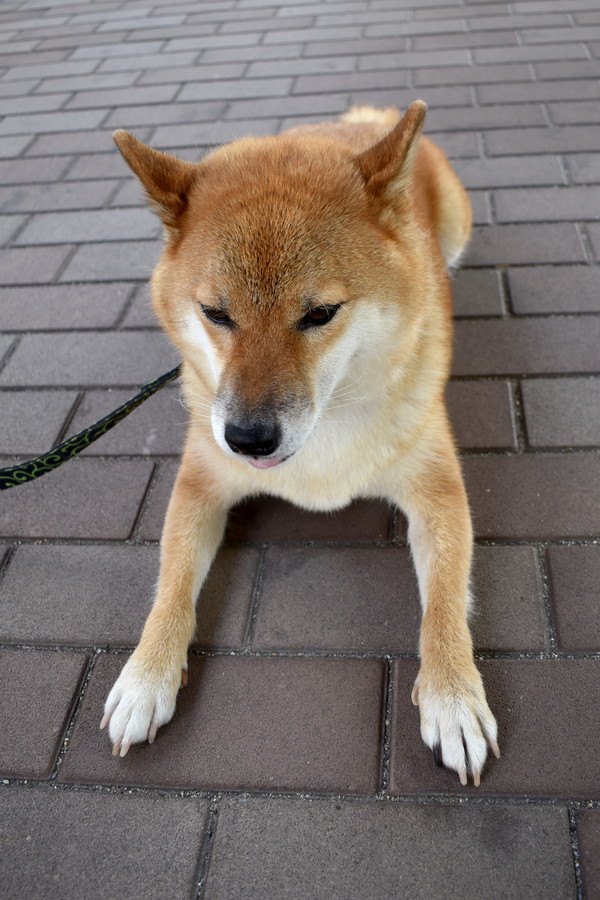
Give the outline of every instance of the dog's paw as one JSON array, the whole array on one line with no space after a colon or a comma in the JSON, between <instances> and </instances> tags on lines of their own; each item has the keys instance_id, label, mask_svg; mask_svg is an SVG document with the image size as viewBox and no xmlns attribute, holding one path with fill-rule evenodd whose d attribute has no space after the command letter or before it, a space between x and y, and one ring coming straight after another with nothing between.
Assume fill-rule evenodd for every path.
<instances>
[{"instance_id":1,"label":"dog's paw","mask_svg":"<svg viewBox=\"0 0 600 900\"><path fill-rule=\"evenodd\" d=\"M472 775L474 785L479 787L482 770L486 760L488 744L497 759L501 756L497 741L497 725L487 703L480 674L473 664L468 673L445 678L436 672L434 677L422 669L417 677L412 694L412 702L419 707L422 739L433 752L436 764L457 771L462 785L467 785L467 772Z\"/></svg>"},{"instance_id":2,"label":"dog's paw","mask_svg":"<svg viewBox=\"0 0 600 900\"><path fill-rule=\"evenodd\" d=\"M175 711L176 699L179 688L187 683L187 672L178 666L167 673L154 671L146 665L142 666L134 653L124 667L107 698L100 728L108 727L108 732L113 748L113 755L125 756L132 744L147 741L152 744L159 727L169 722Z\"/></svg>"}]
</instances>

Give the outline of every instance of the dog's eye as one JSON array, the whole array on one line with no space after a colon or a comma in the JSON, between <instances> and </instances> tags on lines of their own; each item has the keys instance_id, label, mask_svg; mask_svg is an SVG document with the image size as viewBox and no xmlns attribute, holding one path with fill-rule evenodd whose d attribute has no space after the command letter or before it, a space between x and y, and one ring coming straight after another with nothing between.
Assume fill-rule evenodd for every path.
<instances>
[{"instance_id":1,"label":"dog's eye","mask_svg":"<svg viewBox=\"0 0 600 900\"><path fill-rule=\"evenodd\" d=\"M318 327L326 324L331 321L338 311L340 307L339 303L338 305L325 305L313 308L302 318L298 324L299 330L305 330L309 328Z\"/></svg>"},{"instance_id":2,"label":"dog's eye","mask_svg":"<svg viewBox=\"0 0 600 900\"><path fill-rule=\"evenodd\" d=\"M226 327L231 329L235 327L235 323L227 313L221 309L217 308L212 308L201 305L202 310L205 316L212 322L218 325Z\"/></svg>"}]
</instances>

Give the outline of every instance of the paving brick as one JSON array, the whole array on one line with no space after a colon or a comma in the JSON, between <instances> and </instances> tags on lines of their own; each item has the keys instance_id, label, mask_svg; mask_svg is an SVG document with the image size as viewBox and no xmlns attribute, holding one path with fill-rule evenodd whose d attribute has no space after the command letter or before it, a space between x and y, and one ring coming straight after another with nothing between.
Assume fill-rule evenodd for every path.
<instances>
[{"instance_id":1,"label":"paving brick","mask_svg":"<svg viewBox=\"0 0 600 900\"><path fill-rule=\"evenodd\" d=\"M17 238L16 243L25 245L34 244L87 243L96 241L141 240L158 237L162 228L158 220L149 210L145 209L102 210L48 213L34 216Z\"/></svg>"},{"instance_id":2,"label":"paving brick","mask_svg":"<svg viewBox=\"0 0 600 900\"><path fill-rule=\"evenodd\" d=\"M534 229L529 225L499 225L475 227L465 261L465 265L525 264L529 263L584 262L585 258L575 225L566 224L540 224Z\"/></svg>"},{"instance_id":3,"label":"paving brick","mask_svg":"<svg viewBox=\"0 0 600 900\"><path fill-rule=\"evenodd\" d=\"M572 26L569 28L547 28L537 29L539 28L525 29L522 33L522 38L525 44L541 44L549 43L553 41L576 42L597 40L600 36L600 28L586 27L576 27Z\"/></svg>"},{"instance_id":4,"label":"paving brick","mask_svg":"<svg viewBox=\"0 0 600 900\"><path fill-rule=\"evenodd\" d=\"M471 190L468 192L471 205L472 213L472 221L474 225L483 225L490 224L491 214L487 191L475 191Z\"/></svg>"},{"instance_id":5,"label":"paving brick","mask_svg":"<svg viewBox=\"0 0 600 900\"><path fill-rule=\"evenodd\" d=\"M262 60L250 63L246 73L246 77L270 77L291 75L308 76L321 73L349 73L354 72L358 59L354 56L335 56L330 58L267 60ZM399 86L403 86L407 82L405 77Z\"/></svg>"},{"instance_id":6,"label":"paving brick","mask_svg":"<svg viewBox=\"0 0 600 900\"><path fill-rule=\"evenodd\" d=\"M233 101L229 106L225 115L226 119L246 119L297 114L317 114L340 113L346 110L348 103L347 94L328 94L326 95L298 96L281 98L267 98L260 100L245 100Z\"/></svg>"},{"instance_id":7,"label":"paving brick","mask_svg":"<svg viewBox=\"0 0 600 900\"><path fill-rule=\"evenodd\" d=\"M11 216L4 216L0 221L0 245L7 244L11 239L15 233L23 224L26 220L28 216L9 215Z\"/></svg>"},{"instance_id":8,"label":"paving brick","mask_svg":"<svg viewBox=\"0 0 600 900\"><path fill-rule=\"evenodd\" d=\"M50 110L57 110L61 108L70 95L66 92L61 94L53 94L46 97L34 96L3 98L2 105L3 115L20 114L40 112L46 112Z\"/></svg>"},{"instance_id":9,"label":"paving brick","mask_svg":"<svg viewBox=\"0 0 600 900\"><path fill-rule=\"evenodd\" d=\"M13 248L5 250L0 253L0 268L2 272L2 281L4 285L35 284L44 284L53 280L72 248L63 246L47 247L23 248Z\"/></svg>"},{"instance_id":10,"label":"paving brick","mask_svg":"<svg viewBox=\"0 0 600 900\"><path fill-rule=\"evenodd\" d=\"M87 75L70 76L59 78L47 78L39 82L35 92L41 95L58 91L78 91L85 92L105 89L120 88L131 86L136 79L135 73L124 72L111 74L94 73Z\"/></svg>"},{"instance_id":11,"label":"paving brick","mask_svg":"<svg viewBox=\"0 0 600 900\"><path fill-rule=\"evenodd\" d=\"M560 100L579 100L584 97L593 98L600 98L600 85L593 81L570 80L561 82L540 82L515 85L511 84L487 84L477 87L477 94L481 103L500 103L545 101ZM554 121L558 122L561 120L555 117Z\"/></svg>"},{"instance_id":12,"label":"paving brick","mask_svg":"<svg viewBox=\"0 0 600 900\"><path fill-rule=\"evenodd\" d=\"M499 128L507 126L513 127L531 125L541 125L545 121L541 107L531 104L503 105L459 108L450 110L442 109L432 110L429 115L429 126L432 130L443 131L448 130L452 131L464 129Z\"/></svg>"},{"instance_id":13,"label":"paving brick","mask_svg":"<svg viewBox=\"0 0 600 900\"><path fill-rule=\"evenodd\" d=\"M515 47L490 47L473 50L475 63L525 62L546 61L544 60L587 59L586 49L581 45L576 43L572 44L558 43L543 45L531 45ZM563 36L566 31L562 30Z\"/></svg>"},{"instance_id":14,"label":"paving brick","mask_svg":"<svg viewBox=\"0 0 600 900\"><path fill-rule=\"evenodd\" d=\"M455 329L457 348L454 360L454 375L480 375L579 372L596 372L600 364L596 342L600 339L600 321L589 317L560 317L546 318L537 317L525 319L515 319L475 321L464 320L456 323Z\"/></svg>"},{"instance_id":15,"label":"paving brick","mask_svg":"<svg viewBox=\"0 0 600 900\"><path fill-rule=\"evenodd\" d=\"M44 184L27 187L21 185L12 187L0 188L0 212L14 212L18 211L35 212L46 210L74 209L81 210L87 208L97 209L103 206L115 189L116 181L92 181L87 183L71 183Z\"/></svg>"},{"instance_id":16,"label":"paving brick","mask_svg":"<svg viewBox=\"0 0 600 900\"><path fill-rule=\"evenodd\" d=\"M528 65L510 64L503 64L495 66L465 66L425 68L419 69L414 72L414 83L417 87L441 84L461 84L472 85L499 82L510 82L527 81L530 77Z\"/></svg>"},{"instance_id":17,"label":"paving brick","mask_svg":"<svg viewBox=\"0 0 600 900\"><path fill-rule=\"evenodd\" d=\"M3 822L11 825L2 829L4 853L0 862L0 875L8 896L43 896L54 892L66 900L75 900L84 884L87 898L98 898L109 895L129 898L141 893L148 898L158 898L170 894L180 896L191 894L195 887L196 867L208 802L197 798L173 798L157 795L114 795L97 792L58 791L14 785L3 790L0 795ZM138 865L132 866L129 861L135 858Z\"/></svg>"},{"instance_id":18,"label":"paving brick","mask_svg":"<svg viewBox=\"0 0 600 900\"><path fill-rule=\"evenodd\" d=\"M190 82L204 83L209 82L218 83L223 79L241 78L246 68L246 63L226 63L222 65L201 66L197 65L185 67L176 67L157 69L144 72L137 80L137 85L151 85L175 82L179 84Z\"/></svg>"},{"instance_id":19,"label":"paving brick","mask_svg":"<svg viewBox=\"0 0 600 900\"><path fill-rule=\"evenodd\" d=\"M189 415L181 403L179 387L163 390L149 399L116 428L104 435L85 452L90 455L116 454L149 455L179 454L183 447L187 423ZM69 429L69 435L76 433L122 404L132 395L130 390L87 391L78 407Z\"/></svg>"},{"instance_id":20,"label":"paving brick","mask_svg":"<svg viewBox=\"0 0 600 900\"><path fill-rule=\"evenodd\" d=\"M0 454L38 454L49 450L57 438L77 396L76 392L31 391L21 392L0 391L0 419L2 426L0 433Z\"/></svg>"},{"instance_id":21,"label":"paving brick","mask_svg":"<svg viewBox=\"0 0 600 900\"><path fill-rule=\"evenodd\" d=\"M165 53L149 55L141 55L121 57L106 59L99 65L97 70L99 74L110 72L121 72L134 70L165 69L177 66L185 66L192 65L198 57L198 51L182 53Z\"/></svg>"},{"instance_id":22,"label":"paving brick","mask_svg":"<svg viewBox=\"0 0 600 900\"><path fill-rule=\"evenodd\" d=\"M68 170L65 176L65 181L76 181L80 183L84 180L89 182L104 179L110 179L113 185L116 179L129 175L129 171L122 157L112 150L107 153L92 152L88 155L80 156Z\"/></svg>"},{"instance_id":23,"label":"paving brick","mask_svg":"<svg viewBox=\"0 0 600 900\"><path fill-rule=\"evenodd\" d=\"M75 60L82 60L101 59L112 57L142 55L144 54L155 53L163 49L163 42L159 41L147 41L136 43L109 43L111 38L106 36L106 43L99 46L81 47L77 49L71 54L70 59Z\"/></svg>"},{"instance_id":24,"label":"paving brick","mask_svg":"<svg viewBox=\"0 0 600 900\"><path fill-rule=\"evenodd\" d=\"M511 31L497 31L467 32L459 31L458 33L448 34L434 34L413 38L411 42L411 49L420 50L456 48L469 48L495 46L516 46L518 42L515 33Z\"/></svg>"},{"instance_id":25,"label":"paving brick","mask_svg":"<svg viewBox=\"0 0 600 900\"><path fill-rule=\"evenodd\" d=\"M67 131L94 128L98 127L106 115L107 109L70 112L62 111L51 113L42 113L26 115L8 116L0 123L0 135Z\"/></svg>"},{"instance_id":26,"label":"paving brick","mask_svg":"<svg viewBox=\"0 0 600 900\"><path fill-rule=\"evenodd\" d=\"M160 103L172 100L177 92L177 87L170 85L156 85L152 87L132 87L120 89L92 90L76 92L65 106L65 109L87 109L96 107L125 106L147 103Z\"/></svg>"},{"instance_id":27,"label":"paving brick","mask_svg":"<svg viewBox=\"0 0 600 900\"><path fill-rule=\"evenodd\" d=\"M337 896L357 900L367 897L377 900L390 896L441 897L451 894L509 897L517 882L524 896L538 894L558 900L576 893L569 834L568 814L565 809L507 806L496 807L355 802L226 798L221 806L206 894L215 900L245 895L249 882L256 897L312 897L316 900Z\"/></svg>"},{"instance_id":28,"label":"paving brick","mask_svg":"<svg viewBox=\"0 0 600 900\"><path fill-rule=\"evenodd\" d=\"M54 330L77 328L107 327L114 324L131 292L131 285L116 283L104 286L88 285L50 285L26 287L0 288L3 328L10 329L32 331L37 329Z\"/></svg>"},{"instance_id":29,"label":"paving brick","mask_svg":"<svg viewBox=\"0 0 600 900\"><path fill-rule=\"evenodd\" d=\"M458 162L455 167L458 175L465 186L471 188L515 186L520 185L527 187L538 184L564 184L564 177L558 159L550 156L512 157L505 157L478 159ZM524 197L530 195L523 192Z\"/></svg>"},{"instance_id":30,"label":"paving brick","mask_svg":"<svg viewBox=\"0 0 600 900\"><path fill-rule=\"evenodd\" d=\"M586 266L536 266L509 269L508 274L512 306L516 313L529 315L537 313L544 314L559 313L600 312L600 298L598 294L598 273L595 268Z\"/></svg>"},{"instance_id":31,"label":"paving brick","mask_svg":"<svg viewBox=\"0 0 600 900\"><path fill-rule=\"evenodd\" d=\"M600 570L600 545L566 546L551 547L546 550L553 615L556 625L558 643L561 650L572 651L597 651L600 647L600 611L598 581L598 574Z\"/></svg>"},{"instance_id":32,"label":"paving brick","mask_svg":"<svg viewBox=\"0 0 600 900\"><path fill-rule=\"evenodd\" d=\"M596 151L600 138L600 126L592 125L582 125L569 127L525 128L517 130L499 130L486 133L485 140L487 151L490 155L513 155L543 153L565 153L583 151Z\"/></svg>"},{"instance_id":33,"label":"paving brick","mask_svg":"<svg viewBox=\"0 0 600 900\"><path fill-rule=\"evenodd\" d=\"M140 125L161 125L196 122L200 122L220 118L224 111L224 101L211 102L156 104L141 106L122 107L110 114L104 123L104 127L117 128L129 128Z\"/></svg>"},{"instance_id":34,"label":"paving brick","mask_svg":"<svg viewBox=\"0 0 600 900\"><path fill-rule=\"evenodd\" d=\"M0 769L4 777L14 776L40 778L48 778L60 747L77 688L87 661L83 654L1 649L0 654L0 674L2 683L10 686L10 690L3 690L0 705Z\"/></svg>"},{"instance_id":35,"label":"paving brick","mask_svg":"<svg viewBox=\"0 0 600 900\"><path fill-rule=\"evenodd\" d=\"M398 69L425 68L437 66L444 66L465 65L469 63L468 51L464 49L434 51L383 53L362 56L359 60L359 71L377 71L387 69ZM310 51L311 45L307 45L307 55L313 55ZM317 50L317 45L314 45L314 55L318 55ZM345 52L352 52L349 47L345 47ZM360 52L359 46L355 52Z\"/></svg>"},{"instance_id":36,"label":"paving brick","mask_svg":"<svg viewBox=\"0 0 600 900\"><path fill-rule=\"evenodd\" d=\"M600 122L599 106L597 102L591 101L580 101L582 102L556 103L551 103L547 104L548 111L551 119L554 123L559 124L596 123Z\"/></svg>"},{"instance_id":37,"label":"paving brick","mask_svg":"<svg viewBox=\"0 0 600 900\"><path fill-rule=\"evenodd\" d=\"M108 783L259 789L311 790L374 793L379 777L379 742L383 679L382 664L377 660L267 659L233 657L190 657L189 686L179 694L177 716L161 734L154 745L133 748L123 760L111 756L106 735L97 729L105 697L124 661L121 657L104 657L97 662L61 773L61 780Z\"/></svg>"},{"instance_id":38,"label":"paving brick","mask_svg":"<svg viewBox=\"0 0 600 900\"><path fill-rule=\"evenodd\" d=\"M506 3L486 2L479 4L469 4L467 13L462 5L451 6L445 5L442 12L436 7L414 10L414 19L418 21L436 19L442 15L444 19L453 18L459 18L463 19L468 13L469 18L493 16L499 14L509 13L508 7Z\"/></svg>"},{"instance_id":39,"label":"paving brick","mask_svg":"<svg viewBox=\"0 0 600 900\"><path fill-rule=\"evenodd\" d=\"M585 60L583 61L553 62L541 63L536 64L534 68L538 78L542 80L546 79L577 78L597 78L600 73L600 61L596 60Z\"/></svg>"},{"instance_id":40,"label":"paving brick","mask_svg":"<svg viewBox=\"0 0 600 900\"><path fill-rule=\"evenodd\" d=\"M600 528L600 489L598 482L600 475L600 459L594 454L544 454L468 457L462 461L476 534L483 538L502 538L524 540L542 540L564 538L587 538L596 534Z\"/></svg>"},{"instance_id":41,"label":"paving brick","mask_svg":"<svg viewBox=\"0 0 600 900\"><path fill-rule=\"evenodd\" d=\"M579 155L569 156L566 159L567 166L572 178L575 183L600 183L600 159L597 154L577 154Z\"/></svg>"},{"instance_id":42,"label":"paving brick","mask_svg":"<svg viewBox=\"0 0 600 900\"><path fill-rule=\"evenodd\" d=\"M600 227L597 225L587 225L587 233L589 237L590 243L596 259L600 259Z\"/></svg>"},{"instance_id":43,"label":"paving brick","mask_svg":"<svg viewBox=\"0 0 600 900\"><path fill-rule=\"evenodd\" d=\"M600 870L598 861L600 860L600 815L597 810L582 810L576 814L576 819L579 845L581 857L583 888L590 900L598 897L598 885L600 885Z\"/></svg>"},{"instance_id":44,"label":"paving brick","mask_svg":"<svg viewBox=\"0 0 600 900\"><path fill-rule=\"evenodd\" d=\"M261 120L257 119L228 122L220 122L200 123L188 125L161 127L157 128L153 136L153 145L160 148L175 150L180 147L193 147L198 150L199 145L211 146L249 136L271 135L277 133L279 126L279 120L275 118Z\"/></svg>"},{"instance_id":45,"label":"paving brick","mask_svg":"<svg viewBox=\"0 0 600 900\"><path fill-rule=\"evenodd\" d=\"M457 272L452 279L453 310L455 316L479 316L502 315L504 310L503 296L501 282L498 271L491 269L464 269Z\"/></svg>"},{"instance_id":46,"label":"paving brick","mask_svg":"<svg viewBox=\"0 0 600 900\"><path fill-rule=\"evenodd\" d=\"M533 446L555 447L564 446L600 446L600 380L591 378L587 379L574 378L572 379L537 379L524 382L522 386L529 443Z\"/></svg>"},{"instance_id":47,"label":"paving brick","mask_svg":"<svg viewBox=\"0 0 600 900\"><path fill-rule=\"evenodd\" d=\"M26 335L2 372L0 382L4 385L138 385L156 377L177 362L177 355L162 333L150 331L137 332L129 331L108 333L78 332L66 332L38 335ZM112 364L107 365L108 358Z\"/></svg>"},{"instance_id":48,"label":"paving brick","mask_svg":"<svg viewBox=\"0 0 600 900\"><path fill-rule=\"evenodd\" d=\"M101 244L91 245L79 247L61 276L61 282L96 282L122 280L147 281L157 261L162 248L158 241L135 241L107 242ZM35 252L52 249L51 248L36 248Z\"/></svg>"},{"instance_id":49,"label":"paving brick","mask_svg":"<svg viewBox=\"0 0 600 900\"><path fill-rule=\"evenodd\" d=\"M249 31L263 31L267 32L274 31L281 31L282 25L287 29L305 29L317 25L326 24L319 21L315 23L314 17L310 15L287 16L284 22L276 16L272 15L268 18L264 18L255 16L244 19L235 18L220 25L219 34L225 34ZM355 24L348 18L348 24Z\"/></svg>"},{"instance_id":50,"label":"paving brick","mask_svg":"<svg viewBox=\"0 0 600 900\"><path fill-rule=\"evenodd\" d=\"M166 54L182 51L209 49L216 50L223 48L240 48L257 45L263 37L260 33L250 33L248 34L216 35L198 36L168 40L164 49ZM298 37L292 36L291 40L301 41L300 33L294 32Z\"/></svg>"},{"instance_id":51,"label":"paving brick","mask_svg":"<svg viewBox=\"0 0 600 900\"><path fill-rule=\"evenodd\" d=\"M446 395L451 423L459 446L463 448L476 448L480 449L503 448L516 449L516 443L513 419L511 393L509 385L504 382L465 382L451 382L448 386Z\"/></svg>"},{"instance_id":52,"label":"paving brick","mask_svg":"<svg viewBox=\"0 0 600 900\"><path fill-rule=\"evenodd\" d=\"M61 178L72 158L53 158L44 159L41 165L39 160L19 159L0 162L0 183L9 185L14 184L22 185L27 183L52 182Z\"/></svg>"},{"instance_id":53,"label":"paving brick","mask_svg":"<svg viewBox=\"0 0 600 900\"><path fill-rule=\"evenodd\" d=\"M7 69L7 75L14 70L20 69L24 72L31 62L32 56L31 52L25 53L5 52L0 54L0 66ZM67 52L59 50L49 50L42 52L38 50L35 55L36 60L38 64L52 63L66 60ZM21 77L31 77L28 75L15 75L15 79L19 81Z\"/></svg>"},{"instance_id":54,"label":"paving brick","mask_svg":"<svg viewBox=\"0 0 600 900\"><path fill-rule=\"evenodd\" d=\"M158 572L159 551L157 546L117 545L113 546L89 545L28 546L22 545L13 557L0 587L0 599L3 611L0 638L5 641L113 646L133 646L137 643L154 595ZM194 643L210 647L240 647L251 600L259 552L251 548L227 548L220 551L202 591L198 607L198 629Z\"/></svg>"},{"instance_id":55,"label":"paving brick","mask_svg":"<svg viewBox=\"0 0 600 900\"><path fill-rule=\"evenodd\" d=\"M55 471L32 483L23 485L4 494L0 514L0 534L13 538L24 537L126 539L131 532L152 471L152 464L146 460L100 460L85 459L72 461Z\"/></svg>"},{"instance_id":56,"label":"paving brick","mask_svg":"<svg viewBox=\"0 0 600 900\"><path fill-rule=\"evenodd\" d=\"M480 152L477 134L472 132L459 132L455 133L445 132L438 134L432 134L428 132L428 136L444 150L451 159L477 157L479 156Z\"/></svg>"},{"instance_id":57,"label":"paving brick","mask_svg":"<svg viewBox=\"0 0 600 900\"><path fill-rule=\"evenodd\" d=\"M259 649L353 650L386 653L417 653L419 621L421 617L417 584L409 552L405 549L340 548L336 549L269 548L267 555L253 647ZM475 644L480 649L512 650L543 649L545 644L541 583L533 551L523 547L476 547L473 577L474 609L472 620Z\"/></svg>"},{"instance_id":58,"label":"paving brick","mask_svg":"<svg viewBox=\"0 0 600 900\"><path fill-rule=\"evenodd\" d=\"M292 78L273 78L271 79L257 79L236 81L200 82L184 85L178 97L178 101L201 100L212 100L229 99L236 100L246 97L252 98L286 96L290 91L292 83Z\"/></svg>"},{"instance_id":59,"label":"paving brick","mask_svg":"<svg viewBox=\"0 0 600 900\"><path fill-rule=\"evenodd\" d=\"M158 321L152 310L150 299L148 295L148 289L147 285L143 285L136 289L133 301L129 307L122 323L122 327L131 328L140 328L147 327L158 328Z\"/></svg>"},{"instance_id":60,"label":"paving brick","mask_svg":"<svg viewBox=\"0 0 600 900\"><path fill-rule=\"evenodd\" d=\"M594 220L600 218L600 187L593 188L594 187L569 187L535 188L495 191L494 199L497 221L501 223L507 222L538 221Z\"/></svg>"},{"instance_id":61,"label":"paving brick","mask_svg":"<svg viewBox=\"0 0 600 900\"><path fill-rule=\"evenodd\" d=\"M243 61L249 62L258 60L262 61L273 60L295 59L302 55L304 46L302 43L268 46L262 44L258 46L228 47L221 47L213 49L204 49L200 59L202 65L213 62L222 63L234 61L236 62Z\"/></svg>"},{"instance_id":62,"label":"paving brick","mask_svg":"<svg viewBox=\"0 0 600 900\"><path fill-rule=\"evenodd\" d=\"M445 794L512 795L524 793L529 797L584 798L597 799L599 794L597 740L600 717L599 660L489 660L478 664L483 677L489 703L497 718L502 759L488 762L480 788L461 787L457 775L435 766L431 752L420 740L418 712L410 703L410 694L417 669L417 664L409 660L396 662L396 692L394 704L390 787L393 794L413 794L425 791Z\"/></svg>"},{"instance_id":63,"label":"paving brick","mask_svg":"<svg viewBox=\"0 0 600 900\"><path fill-rule=\"evenodd\" d=\"M89 153L100 157L103 151L110 151L116 159L118 156L112 138L112 132L95 130L93 131L81 131L43 135L36 137L27 151L27 156L65 155L66 154ZM146 140L150 129L135 129L135 135L141 140Z\"/></svg>"},{"instance_id":64,"label":"paving brick","mask_svg":"<svg viewBox=\"0 0 600 900\"><path fill-rule=\"evenodd\" d=\"M31 136L25 135L23 136L19 136L0 138L0 159L10 158L17 156L27 147L31 140Z\"/></svg>"}]
</instances>

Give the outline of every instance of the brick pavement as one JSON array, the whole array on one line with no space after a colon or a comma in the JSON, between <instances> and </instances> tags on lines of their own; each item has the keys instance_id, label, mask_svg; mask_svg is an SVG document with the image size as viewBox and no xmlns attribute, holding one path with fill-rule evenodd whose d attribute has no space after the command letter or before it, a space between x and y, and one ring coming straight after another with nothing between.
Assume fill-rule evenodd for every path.
<instances>
[{"instance_id":1,"label":"brick pavement","mask_svg":"<svg viewBox=\"0 0 600 900\"><path fill-rule=\"evenodd\" d=\"M499 721L503 759L488 766L481 789L461 788L457 778L434 768L408 697L417 664L418 597L402 520L378 502L365 500L334 516L301 512L265 497L233 512L224 545L203 592L189 686L179 699L177 717L156 742L115 761L98 726L105 694L140 632L156 578L160 529L186 422L176 387L164 390L76 461L37 483L3 495L0 504L0 882L6 897L91 897L553 897L600 897L600 549L600 156L600 18L597 0L420 0L411 5L405 0L4 0L0 14L0 202L1 212L0 465L41 451L118 404L140 384L173 364L176 356L155 326L144 286L158 252L158 227L109 137L116 126L191 160L219 142L336 114L352 103L404 104L421 95L429 104L428 132L446 149L472 194L477 226L465 267L455 279L456 351L448 399L464 463L476 530L474 636L491 703Z\"/></svg>"}]
</instances>

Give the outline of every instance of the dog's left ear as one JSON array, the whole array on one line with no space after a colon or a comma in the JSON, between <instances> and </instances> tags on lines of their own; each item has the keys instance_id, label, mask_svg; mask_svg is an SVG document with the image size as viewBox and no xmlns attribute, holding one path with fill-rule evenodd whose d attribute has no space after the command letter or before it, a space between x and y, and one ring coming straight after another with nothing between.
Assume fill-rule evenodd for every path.
<instances>
[{"instance_id":1,"label":"dog's left ear","mask_svg":"<svg viewBox=\"0 0 600 900\"><path fill-rule=\"evenodd\" d=\"M400 200L409 182L419 137L424 121L427 108L423 101L417 100L411 104L398 124L380 141L356 157L356 162L365 180L367 190L372 194L389 203Z\"/></svg>"},{"instance_id":2,"label":"dog's left ear","mask_svg":"<svg viewBox=\"0 0 600 900\"><path fill-rule=\"evenodd\" d=\"M126 162L142 183L151 206L162 220L168 233L172 235L177 234L180 219L187 208L189 193L195 180L199 175L199 166L149 147L124 130L116 130L113 135L113 139Z\"/></svg>"}]
</instances>

